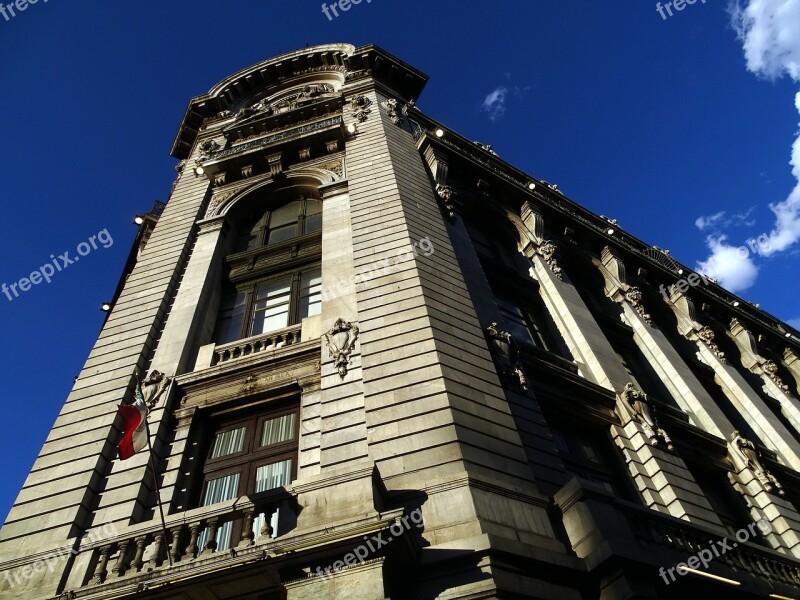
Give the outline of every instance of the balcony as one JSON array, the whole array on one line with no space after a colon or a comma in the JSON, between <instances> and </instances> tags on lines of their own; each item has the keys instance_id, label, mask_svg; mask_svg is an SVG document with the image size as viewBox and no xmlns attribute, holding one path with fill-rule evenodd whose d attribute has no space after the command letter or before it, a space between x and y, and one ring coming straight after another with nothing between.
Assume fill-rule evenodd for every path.
<instances>
[{"instance_id":1,"label":"balcony","mask_svg":"<svg viewBox=\"0 0 800 600\"><path fill-rule=\"evenodd\" d=\"M233 360L262 352L296 344L301 341L301 324L290 327L214 347L210 367Z\"/></svg>"},{"instance_id":2,"label":"balcony","mask_svg":"<svg viewBox=\"0 0 800 600\"><path fill-rule=\"evenodd\" d=\"M626 572L645 581L657 591L664 591L664 584L658 570L674 567L705 549L726 547L721 542L726 539L724 531L683 520L615 497L600 487L575 478L556 493L554 498L562 513L566 531L577 556L585 560L588 567L599 575L606 564L626 564ZM738 583L733 586L726 583L715 583L721 594L735 588L739 592L765 597L771 594L796 598L800 593L800 561L787 554L746 541L737 541L730 534L727 538L730 547L709 561L703 572ZM684 593L691 593L691 589L684 586L700 582L707 584L712 580L688 573L685 577L679 577Z\"/></svg>"},{"instance_id":3,"label":"balcony","mask_svg":"<svg viewBox=\"0 0 800 600\"><path fill-rule=\"evenodd\" d=\"M60 597L67 599L120 596L155 588L177 578L195 577L217 569L235 566L267 558L271 549L280 544L280 538L295 526L297 511L296 500L292 492L281 489L258 495L259 499L243 498L170 516L166 520L166 531L155 519L140 527L134 526L117 538L101 540L83 547L74 567L70 582L80 581L80 587L65 591ZM229 547L219 551L218 534L226 523L232 523L235 533ZM277 530L272 529L273 516L277 517ZM263 523L258 531L254 531L254 523Z\"/></svg>"}]
</instances>

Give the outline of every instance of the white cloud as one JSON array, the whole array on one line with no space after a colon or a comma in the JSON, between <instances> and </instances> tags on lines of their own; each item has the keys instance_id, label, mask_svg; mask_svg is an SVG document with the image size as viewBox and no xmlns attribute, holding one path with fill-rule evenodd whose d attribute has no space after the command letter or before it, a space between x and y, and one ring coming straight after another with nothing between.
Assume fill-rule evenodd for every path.
<instances>
[{"instance_id":1,"label":"white cloud","mask_svg":"<svg viewBox=\"0 0 800 600\"><path fill-rule=\"evenodd\" d=\"M725 216L726 212L721 210L720 212L707 216L703 217L703 216L697 218L695 222L695 226L702 231L702 230L709 229L713 227Z\"/></svg>"},{"instance_id":2,"label":"white cloud","mask_svg":"<svg viewBox=\"0 0 800 600\"><path fill-rule=\"evenodd\" d=\"M501 119L505 113L506 105L506 100L509 92L508 88L502 86L497 88L487 95L482 104L482 110L488 113L490 121L495 121Z\"/></svg>"},{"instance_id":3,"label":"white cloud","mask_svg":"<svg viewBox=\"0 0 800 600\"><path fill-rule=\"evenodd\" d=\"M727 228L735 226L753 226L755 222L748 219L755 207L752 207L745 212L735 214L728 216L726 211L721 211L711 215L698 217L695 222L695 226L702 231L705 230L711 230L716 232L720 232Z\"/></svg>"},{"instance_id":4,"label":"white cloud","mask_svg":"<svg viewBox=\"0 0 800 600\"><path fill-rule=\"evenodd\" d=\"M740 0L735 0L729 4L732 22L742 42L748 70L761 77L773 79L786 75L800 83L800 0L747 0L744 6ZM787 198L781 202L769 204L776 218L775 227L768 233L770 242L761 252L766 256L787 250L800 239L800 135L793 145L791 161L793 175L799 182ZM795 96L795 106L800 112L800 92Z\"/></svg>"},{"instance_id":5,"label":"white cloud","mask_svg":"<svg viewBox=\"0 0 800 600\"><path fill-rule=\"evenodd\" d=\"M800 330L800 317L792 319L790 319L785 322L788 324L792 327L798 330Z\"/></svg>"},{"instance_id":6,"label":"white cloud","mask_svg":"<svg viewBox=\"0 0 800 600\"><path fill-rule=\"evenodd\" d=\"M796 81L800 81L800 0L748 0L745 6L738 0L729 5L733 25L736 30L743 45L748 70L760 76L775 79L785 74Z\"/></svg>"},{"instance_id":7,"label":"white cloud","mask_svg":"<svg viewBox=\"0 0 800 600\"><path fill-rule=\"evenodd\" d=\"M710 236L705 240L711 253L705 261L699 261L696 266L697 271L719 280L719 284L733 292L744 290L752 286L758 276L758 268L751 260L747 248L743 251L736 247L725 244L726 236L722 235L716 237Z\"/></svg>"}]
</instances>

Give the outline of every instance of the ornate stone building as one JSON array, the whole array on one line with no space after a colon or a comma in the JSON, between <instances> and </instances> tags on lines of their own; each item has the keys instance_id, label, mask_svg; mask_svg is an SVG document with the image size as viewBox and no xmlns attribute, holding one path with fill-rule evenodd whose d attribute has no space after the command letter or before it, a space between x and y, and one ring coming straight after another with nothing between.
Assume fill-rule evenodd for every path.
<instances>
[{"instance_id":1,"label":"ornate stone building","mask_svg":"<svg viewBox=\"0 0 800 600\"><path fill-rule=\"evenodd\" d=\"M786 325L632 236L611 219L591 214L551 185L515 169L485 145L463 138L415 107L427 76L375 46L325 45L283 55L233 75L190 103L173 147L180 171L163 213L146 215L111 313L0 534L0 596L25 599L392 599L800 597L800 337ZM148 417L153 444L124 462L117 457L122 425L116 406L132 402L141 376L145 401L162 391Z\"/></svg>"}]
</instances>

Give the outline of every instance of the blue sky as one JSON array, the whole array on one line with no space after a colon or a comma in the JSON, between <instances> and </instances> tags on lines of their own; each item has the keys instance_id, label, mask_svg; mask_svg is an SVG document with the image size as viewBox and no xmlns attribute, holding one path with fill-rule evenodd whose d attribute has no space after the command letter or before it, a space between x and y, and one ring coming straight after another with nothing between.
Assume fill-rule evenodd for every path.
<instances>
[{"instance_id":1,"label":"blue sky","mask_svg":"<svg viewBox=\"0 0 800 600\"><path fill-rule=\"evenodd\" d=\"M500 156L536 177L556 183L572 199L617 220L624 230L668 250L685 265L703 265L727 286L778 317L800 326L798 267L800 147L798 140L800 64L800 0L741 0L742 14L732 16L726 0L699 1L663 20L651 0L472 1L371 0L328 20L318 0L289 2L188 0L121 2L40 1L7 21L0 15L0 131L4 146L0 184L0 283L11 284L105 229L113 241L11 301L0 294L5 415L0 422L0 449L7 469L0 491L0 516L6 515L102 325L101 302L111 297L135 233L132 217L167 197L176 172L169 151L188 100L234 72L261 60L308 45L335 42L376 43L432 77L418 104L422 110L470 138L492 145ZM745 259L734 249L761 235L762 244Z\"/></svg>"}]
</instances>

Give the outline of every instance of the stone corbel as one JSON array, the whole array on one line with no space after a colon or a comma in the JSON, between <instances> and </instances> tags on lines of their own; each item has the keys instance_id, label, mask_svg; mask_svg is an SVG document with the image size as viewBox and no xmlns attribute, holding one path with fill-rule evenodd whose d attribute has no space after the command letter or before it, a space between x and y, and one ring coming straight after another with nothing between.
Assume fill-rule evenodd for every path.
<instances>
[{"instance_id":1,"label":"stone corbel","mask_svg":"<svg viewBox=\"0 0 800 600\"><path fill-rule=\"evenodd\" d=\"M266 156L269 170L272 177L277 177L283 173L282 153L278 153Z\"/></svg>"},{"instance_id":2,"label":"stone corbel","mask_svg":"<svg viewBox=\"0 0 800 600\"><path fill-rule=\"evenodd\" d=\"M607 245L601 252L602 273L605 281L605 292L607 296L619 304L626 303L639 315L646 324L652 326L652 319L645 309L642 303L643 296L641 291L638 287L629 285L627 281L625 266L621 259L616 256Z\"/></svg>"},{"instance_id":3,"label":"stone corbel","mask_svg":"<svg viewBox=\"0 0 800 600\"><path fill-rule=\"evenodd\" d=\"M758 480L767 492L784 496L784 491L778 480L762 465L760 453L752 442L741 435L738 431L734 431L729 437L728 446L728 457L739 479L745 486L754 479ZM743 476L749 473L749 477Z\"/></svg>"},{"instance_id":4,"label":"stone corbel","mask_svg":"<svg viewBox=\"0 0 800 600\"><path fill-rule=\"evenodd\" d=\"M530 259L538 255L558 279L563 281L563 274L562 269L558 263L556 255L558 249L555 243L549 240L544 239L544 228L543 219L540 213L536 212L526 201L522 207L520 214L520 218L527 231L528 242L522 250L523 254Z\"/></svg>"},{"instance_id":5,"label":"stone corbel","mask_svg":"<svg viewBox=\"0 0 800 600\"><path fill-rule=\"evenodd\" d=\"M456 194L452 187L447 185L442 185L436 184L436 191L439 201L440 207L443 213L451 222L455 222L455 206L453 198L454 198Z\"/></svg>"},{"instance_id":6,"label":"stone corbel","mask_svg":"<svg viewBox=\"0 0 800 600\"><path fill-rule=\"evenodd\" d=\"M633 383L629 382L618 396L620 400L618 404L624 421L633 420L639 424L647 438L650 445L656 447L662 447L669 451L673 451L674 447L671 439L667 432L661 427L656 416L654 404L644 392L638 389Z\"/></svg>"},{"instance_id":7,"label":"stone corbel","mask_svg":"<svg viewBox=\"0 0 800 600\"><path fill-rule=\"evenodd\" d=\"M773 383L784 394L790 394L790 387L783 382L778 373L778 365L773 361L766 359L759 354L755 338L751 332L743 326L739 319L733 318L730 325L729 334L736 344L740 351L742 365L755 374ZM769 384L765 389L769 390Z\"/></svg>"},{"instance_id":8,"label":"stone corbel","mask_svg":"<svg viewBox=\"0 0 800 600\"><path fill-rule=\"evenodd\" d=\"M678 290L676 285L670 288L669 299L667 303L677 317L677 330L683 337L700 345L704 345L723 363L727 362L724 353L715 342L715 332L709 327L697 322L694 304L687 296Z\"/></svg>"}]
</instances>

